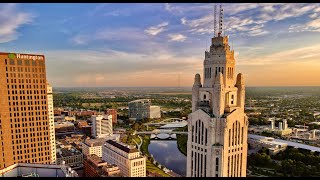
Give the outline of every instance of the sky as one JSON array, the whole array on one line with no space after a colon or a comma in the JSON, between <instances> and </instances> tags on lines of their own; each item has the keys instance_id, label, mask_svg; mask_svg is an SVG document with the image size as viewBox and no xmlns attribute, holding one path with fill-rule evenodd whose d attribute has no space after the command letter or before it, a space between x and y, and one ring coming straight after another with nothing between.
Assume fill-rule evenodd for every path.
<instances>
[{"instance_id":1,"label":"sky","mask_svg":"<svg viewBox=\"0 0 320 180\"><path fill-rule=\"evenodd\" d=\"M53 87L119 87L142 86L192 86L196 72L202 74L203 68L204 52L210 46L210 41L213 36L213 4L196 3L178 4L159 3L141 4L108 3L104 4L84 3L64 4L52 3L28 3L24 4L0 4L0 52L11 52L44 54L46 58L47 79ZM223 3L224 13L224 34L229 36L230 46L235 50L236 66L236 73L243 73L247 86L320 86L320 4L305 3L279 4L261 3L251 4L247 3L243 4Z\"/></svg>"}]
</instances>

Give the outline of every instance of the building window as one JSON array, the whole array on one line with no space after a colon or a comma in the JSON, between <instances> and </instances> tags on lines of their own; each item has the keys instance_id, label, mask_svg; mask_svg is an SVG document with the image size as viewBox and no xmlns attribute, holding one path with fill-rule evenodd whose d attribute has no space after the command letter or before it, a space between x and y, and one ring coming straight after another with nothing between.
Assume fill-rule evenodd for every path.
<instances>
[{"instance_id":1,"label":"building window","mask_svg":"<svg viewBox=\"0 0 320 180\"><path fill-rule=\"evenodd\" d=\"M207 127L205 130L205 145L207 145Z\"/></svg>"},{"instance_id":2,"label":"building window","mask_svg":"<svg viewBox=\"0 0 320 180\"><path fill-rule=\"evenodd\" d=\"M231 104L235 103L234 102L234 95L231 95Z\"/></svg>"},{"instance_id":3,"label":"building window","mask_svg":"<svg viewBox=\"0 0 320 180\"><path fill-rule=\"evenodd\" d=\"M219 170L219 159L220 158L216 157L216 171L218 174Z\"/></svg>"}]
</instances>

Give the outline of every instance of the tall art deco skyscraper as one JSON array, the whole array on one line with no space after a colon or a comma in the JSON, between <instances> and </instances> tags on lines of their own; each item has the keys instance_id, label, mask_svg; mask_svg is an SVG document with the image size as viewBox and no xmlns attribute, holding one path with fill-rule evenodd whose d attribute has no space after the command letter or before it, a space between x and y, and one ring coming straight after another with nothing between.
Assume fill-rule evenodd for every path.
<instances>
[{"instance_id":1,"label":"tall art deco skyscraper","mask_svg":"<svg viewBox=\"0 0 320 180\"><path fill-rule=\"evenodd\" d=\"M202 85L200 75L196 73L192 93L192 112L189 116L188 125L187 164L187 177L246 177L247 153L247 142L248 120L244 112L245 94L245 87L243 75L240 72L235 79L235 65L234 52L228 44L228 36L222 36L222 13L223 11L220 5L219 30L216 36L216 30L211 42L210 51L205 53L204 66L204 79Z\"/></svg>"},{"instance_id":2,"label":"tall art deco skyscraper","mask_svg":"<svg viewBox=\"0 0 320 180\"><path fill-rule=\"evenodd\" d=\"M42 55L22 54L14 53L4 53L0 52L0 169L2 169L16 163L36 163L47 164L54 163L55 159L55 149L53 149L54 137L55 136L51 134L55 132L49 130L54 127L50 126L49 113L49 106L52 108L52 105L48 105L52 100L52 98L48 99L45 62L45 57Z\"/></svg>"}]
</instances>

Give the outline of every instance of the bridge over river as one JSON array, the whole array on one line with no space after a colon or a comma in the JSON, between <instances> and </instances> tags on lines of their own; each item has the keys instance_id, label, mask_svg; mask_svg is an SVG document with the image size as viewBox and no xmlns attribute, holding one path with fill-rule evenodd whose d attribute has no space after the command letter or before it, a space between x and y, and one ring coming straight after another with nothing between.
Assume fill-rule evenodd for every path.
<instances>
[{"instance_id":1,"label":"bridge over river","mask_svg":"<svg viewBox=\"0 0 320 180\"><path fill-rule=\"evenodd\" d=\"M187 121L179 118L170 118L166 119L162 121L158 122L154 122L146 123L143 125L147 126L147 131L149 126L156 126L163 129L171 129L183 127L187 125Z\"/></svg>"},{"instance_id":2,"label":"bridge over river","mask_svg":"<svg viewBox=\"0 0 320 180\"><path fill-rule=\"evenodd\" d=\"M189 132L179 131L170 130L162 129L156 129L152 131L144 131L138 132L134 132L133 135L136 135L147 134L155 136L150 138L153 140L176 140L176 134L183 134L187 135L188 133ZM160 137L164 135L168 135L168 137L162 138L163 137Z\"/></svg>"}]
</instances>

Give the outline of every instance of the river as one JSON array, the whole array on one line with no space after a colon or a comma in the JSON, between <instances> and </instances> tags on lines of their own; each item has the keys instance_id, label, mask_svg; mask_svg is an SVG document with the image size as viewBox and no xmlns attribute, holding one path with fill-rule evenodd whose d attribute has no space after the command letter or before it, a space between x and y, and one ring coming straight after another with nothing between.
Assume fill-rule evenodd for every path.
<instances>
[{"instance_id":1,"label":"river","mask_svg":"<svg viewBox=\"0 0 320 180\"><path fill-rule=\"evenodd\" d=\"M187 159L186 156L179 151L176 140L151 140L149 145L148 148L149 153L153 155L154 159L160 163L162 165L180 175L185 176L186 176L186 163ZM165 138L169 136L165 134L164 134L159 134L158 137L161 138ZM151 135L152 138L155 135ZM175 138L175 135L171 136Z\"/></svg>"}]
</instances>

